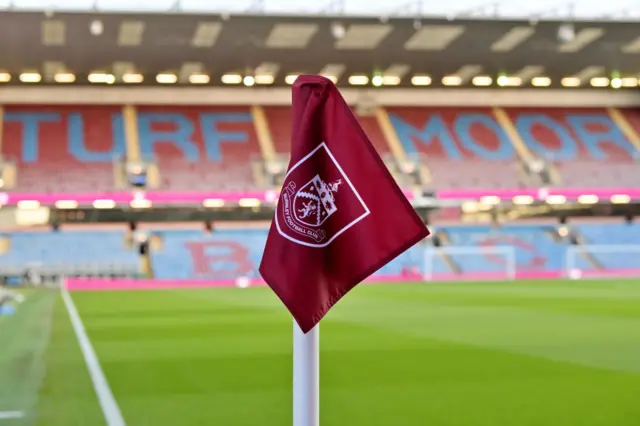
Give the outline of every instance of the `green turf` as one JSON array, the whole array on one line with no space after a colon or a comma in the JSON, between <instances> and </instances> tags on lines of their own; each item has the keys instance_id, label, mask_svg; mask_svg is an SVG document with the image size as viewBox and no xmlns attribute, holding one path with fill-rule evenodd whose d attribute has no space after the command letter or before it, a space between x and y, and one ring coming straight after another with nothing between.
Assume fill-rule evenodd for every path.
<instances>
[{"instance_id":1,"label":"green turf","mask_svg":"<svg viewBox=\"0 0 640 426\"><path fill-rule=\"evenodd\" d=\"M550 282L385 285L359 286L333 309L321 326L321 417L323 426L363 425L514 426L637 426L640 422L640 281L595 282ZM81 292L72 294L128 426L203 425L291 425L291 319L268 288L125 292ZM34 415L38 425L104 425L79 347L61 300L54 307L48 350L42 360L44 374ZM27 305L20 308L23 322L32 317ZM5 320L0 323L0 335L12 324ZM13 320L13 330L22 322Z\"/></svg>"}]
</instances>

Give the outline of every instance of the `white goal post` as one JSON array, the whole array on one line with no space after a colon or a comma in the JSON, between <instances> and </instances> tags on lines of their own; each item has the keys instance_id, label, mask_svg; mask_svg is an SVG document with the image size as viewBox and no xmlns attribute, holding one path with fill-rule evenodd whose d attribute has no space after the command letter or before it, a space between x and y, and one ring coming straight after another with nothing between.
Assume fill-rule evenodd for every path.
<instances>
[{"instance_id":1,"label":"white goal post","mask_svg":"<svg viewBox=\"0 0 640 426\"><path fill-rule=\"evenodd\" d=\"M626 276L631 277L636 276L640 276L640 245L575 245L567 247L565 262L565 272L566 276L573 279L580 278L591 273L595 276L600 275L616 275L621 277Z\"/></svg>"},{"instance_id":2,"label":"white goal post","mask_svg":"<svg viewBox=\"0 0 640 426\"><path fill-rule=\"evenodd\" d=\"M441 247L427 246L424 251L423 268L423 279L427 281L436 280L512 280L516 278L516 248L512 246L451 246ZM437 270L436 265L437 259L446 266L443 271ZM461 269L456 271L453 266Z\"/></svg>"}]
</instances>

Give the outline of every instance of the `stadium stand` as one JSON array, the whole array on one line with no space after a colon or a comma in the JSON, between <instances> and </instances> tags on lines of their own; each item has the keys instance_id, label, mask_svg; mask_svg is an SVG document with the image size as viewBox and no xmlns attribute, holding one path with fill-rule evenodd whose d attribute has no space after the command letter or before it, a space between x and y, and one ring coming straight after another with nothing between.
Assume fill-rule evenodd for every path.
<instances>
[{"instance_id":1,"label":"stadium stand","mask_svg":"<svg viewBox=\"0 0 640 426\"><path fill-rule=\"evenodd\" d=\"M267 231L263 229L257 230L218 230L210 235L198 230L172 230L153 232L153 237L159 237L160 242L158 250L152 250L151 255L152 266L155 277L169 279L228 279L244 276L252 278L258 277L258 267L266 240Z\"/></svg>"},{"instance_id":2,"label":"stadium stand","mask_svg":"<svg viewBox=\"0 0 640 426\"><path fill-rule=\"evenodd\" d=\"M595 222L571 226L571 235L560 236L557 225L541 224L518 224L495 227L483 225L450 225L432 228L442 243L439 248L427 243L416 245L377 272L378 276L410 276L421 277L425 270L425 250L432 251L431 274L471 275L481 273L506 273L508 259L504 256L480 252L485 247L512 247L515 251L515 266L518 272L565 272L567 251L572 243L580 247L618 247L627 245L636 249L586 253L576 257L578 268L585 270L610 270L636 268L639 254L640 224L606 223ZM74 230L55 232L26 232L6 233L1 238L5 251L0 254L0 269L18 274L28 268L43 274L78 275L135 275L139 269L140 255L124 231L88 231ZM251 229L218 229L210 233L200 230L178 229L149 231L150 241L154 242L150 252L151 270L155 278L177 280L198 279L220 280L240 277L259 278L258 268L267 233L265 228ZM478 249L469 253L456 253L449 248Z\"/></svg>"},{"instance_id":3,"label":"stadium stand","mask_svg":"<svg viewBox=\"0 0 640 426\"><path fill-rule=\"evenodd\" d=\"M591 247L595 246L595 249L586 249L580 256L576 256L576 267L582 270L607 269L612 270L621 270L637 268L640 264L640 226L636 224L612 224L604 225L596 223L577 225L573 227L584 246Z\"/></svg>"},{"instance_id":4,"label":"stadium stand","mask_svg":"<svg viewBox=\"0 0 640 426\"><path fill-rule=\"evenodd\" d=\"M266 238L266 229L234 230L221 229L209 234L199 230L177 230L155 231L151 234L160 238L159 248L151 252L152 269L155 277L162 279L228 279L243 276L258 278L257 270ZM434 228L444 242L443 246L472 248L493 247L514 247L516 266L518 271L559 272L564 270L566 251L570 241L558 235L557 227L553 225L528 225L507 225L497 228L482 225L464 226L446 226ZM471 254L454 254L438 255L439 249L422 243L414 247L377 272L378 276L400 276L410 274L418 276L424 272L425 250L434 250L432 273L467 274L489 272L504 273L506 258L478 252ZM599 224L581 225L575 228L586 234L584 244L615 245L640 241L640 225ZM635 261L633 252L616 254L625 259L621 264L628 266ZM603 264L601 268L616 268L619 264ZM598 264L590 263L590 268L597 268Z\"/></svg>"},{"instance_id":5,"label":"stadium stand","mask_svg":"<svg viewBox=\"0 0 640 426\"><path fill-rule=\"evenodd\" d=\"M134 275L138 272L139 255L133 246L127 244L126 233L122 231L104 231L27 232L4 233L0 238L4 243L5 252L0 255L0 268L5 275L21 275L26 270L34 270L43 275L78 275L87 276L110 275Z\"/></svg>"},{"instance_id":6,"label":"stadium stand","mask_svg":"<svg viewBox=\"0 0 640 426\"><path fill-rule=\"evenodd\" d=\"M560 271L564 266L564 253L567 246L566 242L558 240L556 227L548 225L507 225L499 228L493 228L485 226L452 226L439 228L439 232L445 234L450 246L463 247L513 247L515 251L516 268L520 271ZM453 264L460 272L504 272L507 259L503 256L475 254L450 255Z\"/></svg>"},{"instance_id":7,"label":"stadium stand","mask_svg":"<svg viewBox=\"0 0 640 426\"><path fill-rule=\"evenodd\" d=\"M386 113L381 110L376 111L357 115L359 123L377 151L400 185L407 187L428 180L428 176L423 178L419 174L417 183L409 177L410 173L404 164L418 167L417 172L420 173L418 161L410 161L400 146L394 147L394 134L385 135L384 120L381 124L380 113L383 121L386 117ZM291 107L264 107L265 115L267 119L275 150L278 156L282 158L288 158L288 152L290 148L291 126Z\"/></svg>"},{"instance_id":8,"label":"stadium stand","mask_svg":"<svg viewBox=\"0 0 640 426\"><path fill-rule=\"evenodd\" d=\"M623 130L624 123L617 122L620 118L614 115L610 116L606 109L528 108L510 108L508 113L522 139L535 155L555 165L562 179L557 184L564 187L630 187L640 185L640 175L638 171L637 154L640 150L633 144ZM635 112L630 111L631 117L636 116Z\"/></svg>"},{"instance_id":9,"label":"stadium stand","mask_svg":"<svg viewBox=\"0 0 640 426\"><path fill-rule=\"evenodd\" d=\"M518 173L516 150L502 128L494 119L490 108L410 108L392 108L388 110L391 122L404 151L410 155L420 153L426 155L426 163L431 173L434 187L445 189L494 188L517 188L525 185Z\"/></svg>"},{"instance_id":10,"label":"stadium stand","mask_svg":"<svg viewBox=\"0 0 640 426\"><path fill-rule=\"evenodd\" d=\"M157 162L161 181L159 185L161 189L175 191L206 190L245 190L255 186L254 174L248 160L261 155L250 109L249 107L191 107L145 106L138 109L138 121L140 152L143 159L152 158Z\"/></svg>"},{"instance_id":11,"label":"stadium stand","mask_svg":"<svg viewBox=\"0 0 640 426\"><path fill-rule=\"evenodd\" d=\"M15 161L18 167L16 190L32 192L78 192L91 191L97 188L106 191L114 188L114 162L125 154L125 146L123 124L119 107L103 106L83 106L13 106L5 108L2 141L2 156Z\"/></svg>"},{"instance_id":12,"label":"stadium stand","mask_svg":"<svg viewBox=\"0 0 640 426\"><path fill-rule=\"evenodd\" d=\"M118 178L118 160L141 161L157 166L159 181L153 186L166 191L241 190L267 187L262 168L274 156L287 157L290 143L291 111L289 107L247 107L149 106L139 107L130 118L122 107L72 106L23 106L7 108L4 114L3 157L17 160L18 172L16 190L35 192L81 192L99 188L108 190L124 186ZM527 164L537 159L550 166L556 187L631 187L640 185L639 163L640 159L640 112L635 110L543 108L511 108L497 111L490 108L423 108L395 107L359 117L359 121L375 147L395 175L408 174L404 164L410 162L426 169L417 183L439 189L509 189L540 186L538 181L526 172ZM257 110L264 119L264 127L255 119ZM133 137L125 137L127 127L135 130ZM516 133L508 132L511 125Z\"/></svg>"}]
</instances>

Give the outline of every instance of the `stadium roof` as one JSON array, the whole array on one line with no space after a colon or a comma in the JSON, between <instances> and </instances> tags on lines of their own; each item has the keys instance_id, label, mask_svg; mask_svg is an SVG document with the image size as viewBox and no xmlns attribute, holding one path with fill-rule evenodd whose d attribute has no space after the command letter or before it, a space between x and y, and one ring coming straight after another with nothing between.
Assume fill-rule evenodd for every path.
<instances>
[{"instance_id":1,"label":"stadium roof","mask_svg":"<svg viewBox=\"0 0 640 426\"><path fill-rule=\"evenodd\" d=\"M324 14L338 14L364 16L424 16L443 17L464 15L468 16L501 18L527 18L534 16L574 19L630 18L640 17L638 3L630 4L630 0L611 0L604 2L597 0L575 0L571 1L543 0L451 0L444 2L437 2L426 0L403 0L396 2L385 0L324 0L309 2L294 0L205 0L137 0L133 2L126 0L0 0L0 8L54 10L164 12L172 10L180 10L193 13L214 13L225 12L234 13L299 14L313 15Z\"/></svg>"},{"instance_id":2,"label":"stadium roof","mask_svg":"<svg viewBox=\"0 0 640 426\"><path fill-rule=\"evenodd\" d=\"M11 41L0 44L0 81L9 80L7 84L46 83L108 83L135 82L145 84L171 83L241 84L245 76L255 77L255 84L286 85L286 75L318 73L334 76L341 85L369 85L373 83L392 85L430 84L434 86L505 85L529 85L533 77L540 85L563 86L588 85L595 77L598 86L609 86L611 76L617 79L616 85L635 88L640 74L640 38L637 32L637 22L585 21L573 24L552 21L422 18L307 16L283 16L178 13L0 12L0 38Z\"/></svg>"}]
</instances>

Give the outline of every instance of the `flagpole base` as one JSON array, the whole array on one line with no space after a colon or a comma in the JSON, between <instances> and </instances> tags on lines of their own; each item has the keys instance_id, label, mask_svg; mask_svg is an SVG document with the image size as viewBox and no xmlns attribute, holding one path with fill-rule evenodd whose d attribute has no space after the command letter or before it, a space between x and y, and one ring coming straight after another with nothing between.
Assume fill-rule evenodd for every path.
<instances>
[{"instance_id":1,"label":"flagpole base","mask_svg":"<svg viewBox=\"0 0 640 426\"><path fill-rule=\"evenodd\" d=\"M293 342L293 359L294 368L293 375L293 426L319 426L319 324L306 334L304 334L294 319Z\"/></svg>"}]
</instances>

